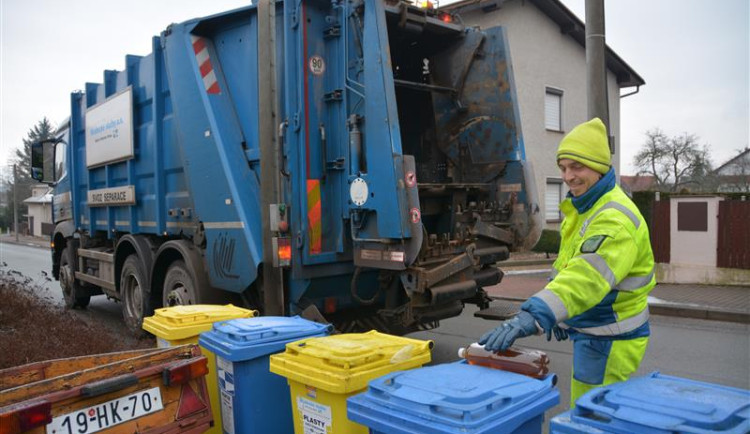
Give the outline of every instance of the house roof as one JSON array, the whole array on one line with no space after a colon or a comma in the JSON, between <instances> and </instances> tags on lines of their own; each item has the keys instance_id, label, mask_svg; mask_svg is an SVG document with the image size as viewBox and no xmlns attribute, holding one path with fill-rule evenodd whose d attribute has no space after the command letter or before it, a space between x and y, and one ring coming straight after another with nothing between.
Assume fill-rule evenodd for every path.
<instances>
[{"instance_id":1,"label":"house roof","mask_svg":"<svg viewBox=\"0 0 750 434\"><path fill-rule=\"evenodd\" d=\"M714 172L718 174L722 169L744 157L747 156L750 158L750 147L742 151L737 155L733 157L715 169Z\"/></svg>"},{"instance_id":2,"label":"house roof","mask_svg":"<svg viewBox=\"0 0 750 434\"><path fill-rule=\"evenodd\" d=\"M649 191L655 188L656 182L656 178L653 176L642 176L638 175L634 176L629 176L621 175L620 178L621 185L627 188L628 191L632 192L645 191Z\"/></svg>"},{"instance_id":3,"label":"house roof","mask_svg":"<svg viewBox=\"0 0 750 434\"><path fill-rule=\"evenodd\" d=\"M581 45L585 47L585 25L578 17L558 0L528 0L559 26L561 33L569 35ZM615 74L618 84L621 88L625 87L640 86L645 84L645 80L607 45L605 56L605 62L608 69ZM508 0L463 0L440 8L453 11L468 8L480 8L485 11L489 11L500 8L503 2Z\"/></svg>"},{"instance_id":4,"label":"house roof","mask_svg":"<svg viewBox=\"0 0 750 434\"><path fill-rule=\"evenodd\" d=\"M44 204L51 203L53 198L53 194L51 193L51 189L48 188L43 194L32 196L28 198L23 201L24 203L33 204Z\"/></svg>"}]
</instances>

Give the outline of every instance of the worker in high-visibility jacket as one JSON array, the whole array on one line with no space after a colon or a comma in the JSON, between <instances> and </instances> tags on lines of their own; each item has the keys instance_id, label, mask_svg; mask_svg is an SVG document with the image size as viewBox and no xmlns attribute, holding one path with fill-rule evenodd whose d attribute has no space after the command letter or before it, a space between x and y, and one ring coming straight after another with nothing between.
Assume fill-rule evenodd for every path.
<instances>
[{"instance_id":1,"label":"worker in high-visibility jacket","mask_svg":"<svg viewBox=\"0 0 750 434\"><path fill-rule=\"evenodd\" d=\"M559 254L553 266L551 279L547 285L523 304L519 314L482 336L479 341L487 350L496 351L507 349L518 338L546 332L548 341L553 333L558 341L570 337L573 342L573 371L571 389L571 408L580 396L595 387L625 380L637 370L646 350L649 334L647 295L655 285L654 262L647 225L636 206L616 183L615 173L612 168L606 128L600 119L595 118L574 128L560 143L557 153L557 161L564 181L571 191L560 206L565 216L561 226L561 242Z\"/></svg>"}]
</instances>

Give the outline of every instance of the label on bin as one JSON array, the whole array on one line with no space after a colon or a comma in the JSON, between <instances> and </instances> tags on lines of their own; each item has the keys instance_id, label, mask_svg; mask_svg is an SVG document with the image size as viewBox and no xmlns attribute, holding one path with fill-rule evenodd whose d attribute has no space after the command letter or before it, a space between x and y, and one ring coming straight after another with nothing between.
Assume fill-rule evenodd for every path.
<instances>
[{"instance_id":1,"label":"label on bin","mask_svg":"<svg viewBox=\"0 0 750 434\"><path fill-rule=\"evenodd\" d=\"M297 398L297 407L302 419L303 434L325 434L332 431L332 415L330 406L323 405L299 396Z\"/></svg>"},{"instance_id":2,"label":"label on bin","mask_svg":"<svg viewBox=\"0 0 750 434\"><path fill-rule=\"evenodd\" d=\"M157 338L157 348L167 348L171 347L170 342L165 339L161 338Z\"/></svg>"},{"instance_id":3,"label":"label on bin","mask_svg":"<svg viewBox=\"0 0 750 434\"><path fill-rule=\"evenodd\" d=\"M217 366L217 374L220 390L220 402L223 427L224 432L230 434L234 434L233 402L234 394L234 386L233 363L217 356L216 358Z\"/></svg>"},{"instance_id":4,"label":"label on bin","mask_svg":"<svg viewBox=\"0 0 750 434\"><path fill-rule=\"evenodd\" d=\"M223 429L225 433L231 434L235 433L234 425L233 410L233 396L228 393L224 390L220 390L220 400Z\"/></svg>"},{"instance_id":5,"label":"label on bin","mask_svg":"<svg viewBox=\"0 0 750 434\"><path fill-rule=\"evenodd\" d=\"M219 383L220 389L234 396L234 382L233 363L226 360L222 358L217 356L217 376Z\"/></svg>"}]
</instances>

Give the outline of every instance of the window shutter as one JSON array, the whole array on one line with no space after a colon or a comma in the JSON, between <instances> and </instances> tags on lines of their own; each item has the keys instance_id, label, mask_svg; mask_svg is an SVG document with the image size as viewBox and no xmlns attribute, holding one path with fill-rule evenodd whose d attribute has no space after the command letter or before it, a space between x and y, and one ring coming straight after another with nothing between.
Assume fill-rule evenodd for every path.
<instances>
[{"instance_id":1,"label":"window shutter","mask_svg":"<svg viewBox=\"0 0 750 434\"><path fill-rule=\"evenodd\" d=\"M560 131L562 130L561 123L561 101L562 95L556 92L552 92L548 90L545 95L545 128L551 130Z\"/></svg>"},{"instance_id":2,"label":"window shutter","mask_svg":"<svg viewBox=\"0 0 750 434\"><path fill-rule=\"evenodd\" d=\"M547 221L560 220L560 214L559 205L562 200L561 194L562 184L558 182L548 181L546 186L545 195L545 217Z\"/></svg>"}]
</instances>

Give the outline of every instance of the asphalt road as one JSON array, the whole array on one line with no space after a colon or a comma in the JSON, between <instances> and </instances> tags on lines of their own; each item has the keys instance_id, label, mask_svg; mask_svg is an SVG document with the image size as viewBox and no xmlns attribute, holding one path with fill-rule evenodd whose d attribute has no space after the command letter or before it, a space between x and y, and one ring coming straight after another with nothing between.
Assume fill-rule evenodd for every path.
<instances>
[{"instance_id":1,"label":"asphalt road","mask_svg":"<svg viewBox=\"0 0 750 434\"><path fill-rule=\"evenodd\" d=\"M654 371L709 382L750 389L750 325L733 323L660 316L652 316L652 339L638 374L646 374ZM480 335L498 323L473 317L476 307L469 305L461 316L444 321L437 330L415 333L411 337L434 340L433 363L442 363L458 360L457 349L477 340ZM548 342L542 337L531 337L518 342L521 346L545 351L551 359L551 371L559 376L558 386L561 393L561 404L548 412L548 416L564 411L568 406L572 347L570 342ZM45 249L0 243L0 262L6 262L8 268L17 270L37 280L42 280L41 270L51 273L49 252ZM103 296L95 296L87 310L77 312L92 321L100 322L113 329L127 333L122 321L120 304L108 300ZM46 283L51 302L63 304L58 282L54 281Z\"/></svg>"}]
</instances>

